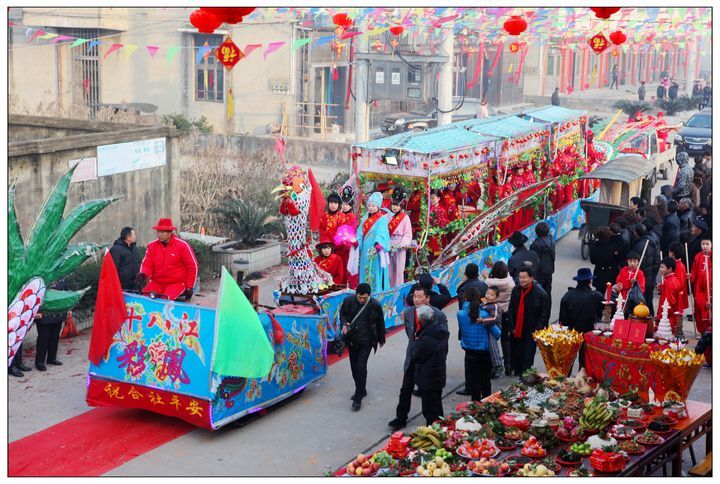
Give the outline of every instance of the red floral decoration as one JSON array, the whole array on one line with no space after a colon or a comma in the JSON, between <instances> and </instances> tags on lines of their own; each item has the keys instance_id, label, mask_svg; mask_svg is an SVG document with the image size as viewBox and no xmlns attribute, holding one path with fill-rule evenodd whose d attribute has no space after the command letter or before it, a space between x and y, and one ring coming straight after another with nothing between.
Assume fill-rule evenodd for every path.
<instances>
[{"instance_id":1,"label":"red floral decoration","mask_svg":"<svg viewBox=\"0 0 720 484\"><path fill-rule=\"evenodd\" d=\"M393 35L398 36L402 35L402 34L404 31L404 27L402 26L394 26L389 29L389 30Z\"/></svg>"},{"instance_id":2,"label":"red floral decoration","mask_svg":"<svg viewBox=\"0 0 720 484\"><path fill-rule=\"evenodd\" d=\"M627 39L627 37L623 32L618 30L619 31L612 32L609 36L610 41L614 44L616 45L620 45L624 43Z\"/></svg>"},{"instance_id":3,"label":"red floral decoration","mask_svg":"<svg viewBox=\"0 0 720 484\"><path fill-rule=\"evenodd\" d=\"M338 13L333 16L333 22L335 25L346 29L352 26L353 22L346 13Z\"/></svg>"},{"instance_id":4,"label":"red floral decoration","mask_svg":"<svg viewBox=\"0 0 720 484\"><path fill-rule=\"evenodd\" d=\"M513 15L508 20L504 22L503 26L506 31L511 35L515 36L520 34L527 29L527 23L521 16L517 15Z\"/></svg>"},{"instance_id":5,"label":"red floral decoration","mask_svg":"<svg viewBox=\"0 0 720 484\"><path fill-rule=\"evenodd\" d=\"M593 7L589 8L594 12L597 18L604 19L608 19L614 14L621 9L618 7Z\"/></svg>"},{"instance_id":6,"label":"red floral decoration","mask_svg":"<svg viewBox=\"0 0 720 484\"><path fill-rule=\"evenodd\" d=\"M191 13L189 19L191 24L198 29L198 32L212 34L222 23L222 19L216 15L205 10L197 10Z\"/></svg>"},{"instance_id":7,"label":"red floral decoration","mask_svg":"<svg viewBox=\"0 0 720 484\"><path fill-rule=\"evenodd\" d=\"M514 42L509 45L509 49L511 53L517 53L519 50L520 46L518 42Z\"/></svg>"}]
</instances>

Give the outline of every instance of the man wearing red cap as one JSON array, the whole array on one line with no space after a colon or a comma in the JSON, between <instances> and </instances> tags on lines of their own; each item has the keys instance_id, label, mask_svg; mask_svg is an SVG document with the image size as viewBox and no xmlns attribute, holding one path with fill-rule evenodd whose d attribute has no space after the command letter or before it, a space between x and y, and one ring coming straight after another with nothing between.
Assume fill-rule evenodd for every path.
<instances>
[{"instance_id":1,"label":"man wearing red cap","mask_svg":"<svg viewBox=\"0 0 720 484\"><path fill-rule=\"evenodd\" d=\"M388 181L389 182L380 183L376 189L382 194L382 205L381 209L390 209L391 201L391 193L394 182Z\"/></svg>"},{"instance_id":2,"label":"man wearing red cap","mask_svg":"<svg viewBox=\"0 0 720 484\"><path fill-rule=\"evenodd\" d=\"M141 265L139 277L142 285L147 281L142 290L142 294L162 294L172 301L183 295L187 300L192 296L198 273L198 264L192 246L172 233L177 229L169 218L161 218L153 229L157 231L158 239L148 244L146 253Z\"/></svg>"}]
</instances>

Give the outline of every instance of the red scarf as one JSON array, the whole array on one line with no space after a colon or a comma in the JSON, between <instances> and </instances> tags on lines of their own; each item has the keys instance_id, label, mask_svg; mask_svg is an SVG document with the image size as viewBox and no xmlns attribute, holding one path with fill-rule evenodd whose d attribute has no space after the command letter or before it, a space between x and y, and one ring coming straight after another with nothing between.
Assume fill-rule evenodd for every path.
<instances>
[{"instance_id":1,"label":"red scarf","mask_svg":"<svg viewBox=\"0 0 720 484\"><path fill-rule=\"evenodd\" d=\"M363 224L363 236L366 236L372 227L383 215L384 214L379 211L374 214L369 216L368 217Z\"/></svg>"},{"instance_id":2,"label":"red scarf","mask_svg":"<svg viewBox=\"0 0 720 484\"><path fill-rule=\"evenodd\" d=\"M523 326L525 305L525 296L532 290L532 284L525 289L521 287L520 290L520 298L518 307L517 311L515 327L515 338L521 338Z\"/></svg>"},{"instance_id":3,"label":"red scarf","mask_svg":"<svg viewBox=\"0 0 720 484\"><path fill-rule=\"evenodd\" d=\"M389 223L389 233L392 235L399 225L404 219L406 215L405 213L401 211L394 215L391 219Z\"/></svg>"}]
</instances>

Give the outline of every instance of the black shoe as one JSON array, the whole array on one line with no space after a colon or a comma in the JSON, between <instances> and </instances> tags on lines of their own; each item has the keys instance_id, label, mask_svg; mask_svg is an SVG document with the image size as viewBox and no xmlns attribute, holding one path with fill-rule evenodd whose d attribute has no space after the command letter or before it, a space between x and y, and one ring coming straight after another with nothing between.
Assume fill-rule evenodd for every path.
<instances>
[{"instance_id":1,"label":"black shoe","mask_svg":"<svg viewBox=\"0 0 720 484\"><path fill-rule=\"evenodd\" d=\"M367 392L365 392L361 395L360 400L365 397L367 396ZM356 396L354 393L351 397L351 400L356 400Z\"/></svg>"},{"instance_id":2,"label":"black shoe","mask_svg":"<svg viewBox=\"0 0 720 484\"><path fill-rule=\"evenodd\" d=\"M45 365L43 364L36 364L35 366L38 371L46 371L47 369Z\"/></svg>"},{"instance_id":3,"label":"black shoe","mask_svg":"<svg viewBox=\"0 0 720 484\"><path fill-rule=\"evenodd\" d=\"M395 419L389 422L388 425L390 427L394 430L398 430L404 428L407 424L407 420L405 419L395 418Z\"/></svg>"},{"instance_id":4,"label":"black shoe","mask_svg":"<svg viewBox=\"0 0 720 484\"><path fill-rule=\"evenodd\" d=\"M21 378L19 377L24 377L24 373L17 368L13 366L12 366L8 368L8 370L9 374L15 377Z\"/></svg>"},{"instance_id":5,"label":"black shoe","mask_svg":"<svg viewBox=\"0 0 720 484\"><path fill-rule=\"evenodd\" d=\"M421 393L419 389L415 389L417 390L413 390L412 395L419 397L421 396Z\"/></svg>"},{"instance_id":6,"label":"black shoe","mask_svg":"<svg viewBox=\"0 0 720 484\"><path fill-rule=\"evenodd\" d=\"M17 365L16 363L16 368L24 372L32 371L32 369L22 363L18 363Z\"/></svg>"},{"instance_id":7,"label":"black shoe","mask_svg":"<svg viewBox=\"0 0 720 484\"><path fill-rule=\"evenodd\" d=\"M456 391L456 393L457 395L468 396L471 394L469 390L466 388L461 390Z\"/></svg>"},{"instance_id":8,"label":"black shoe","mask_svg":"<svg viewBox=\"0 0 720 484\"><path fill-rule=\"evenodd\" d=\"M352 405L352 409L355 411L358 411L361 407L361 401L353 401Z\"/></svg>"},{"instance_id":9,"label":"black shoe","mask_svg":"<svg viewBox=\"0 0 720 484\"><path fill-rule=\"evenodd\" d=\"M46 363L57 366L62 366L63 364L62 362L56 359L54 360L50 361L46 361L48 362Z\"/></svg>"}]
</instances>

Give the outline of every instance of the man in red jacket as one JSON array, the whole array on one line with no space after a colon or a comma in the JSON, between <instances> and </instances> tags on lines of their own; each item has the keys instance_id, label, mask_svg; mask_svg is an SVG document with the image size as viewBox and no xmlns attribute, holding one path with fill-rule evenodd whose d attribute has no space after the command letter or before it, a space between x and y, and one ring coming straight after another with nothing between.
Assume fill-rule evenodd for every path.
<instances>
[{"instance_id":1,"label":"man in red jacket","mask_svg":"<svg viewBox=\"0 0 720 484\"><path fill-rule=\"evenodd\" d=\"M158 239L148 244L146 253L141 265L139 277L142 285L145 281L149 281L142 289L142 294L162 294L172 301L183 295L187 300L192 296L198 273L198 264L192 246L172 233L177 229L169 218L161 218L158 223L153 229L157 231Z\"/></svg>"},{"instance_id":2,"label":"man in red jacket","mask_svg":"<svg viewBox=\"0 0 720 484\"><path fill-rule=\"evenodd\" d=\"M685 284L683 279L678 278L678 274L674 273L676 266L676 261L670 257L666 257L661 261L659 271L663 278L663 282L659 285L660 297L658 307L656 314L658 315L662 314L662 308L666 299L669 305L668 316L674 335L678 323L682 324L682 315L684 308L682 303Z\"/></svg>"}]
</instances>

